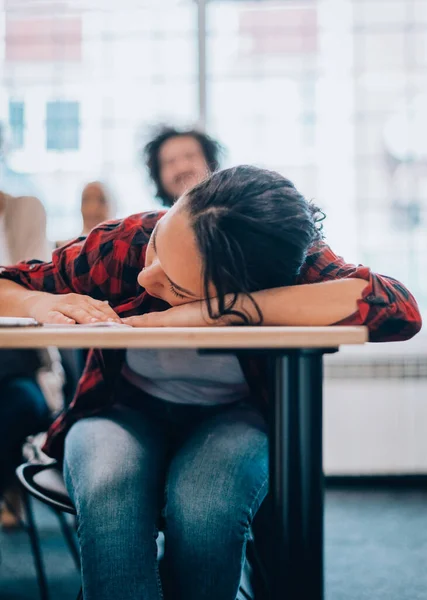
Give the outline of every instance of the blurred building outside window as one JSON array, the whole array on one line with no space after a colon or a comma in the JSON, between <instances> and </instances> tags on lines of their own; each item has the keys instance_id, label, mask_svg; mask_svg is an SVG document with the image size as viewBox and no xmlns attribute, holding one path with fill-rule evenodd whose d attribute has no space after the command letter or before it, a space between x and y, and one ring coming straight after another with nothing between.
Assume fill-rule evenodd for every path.
<instances>
[{"instance_id":1,"label":"blurred building outside window","mask_svg":"<svg viewBox=\"0 0 427 600\"><path fill-rule=\"evenodd\" d=\"M46 106L46 149L62 151L67 150L79 150L79 145L80 131L79 106L79 102L55 101L53 102L48 102Z\"/></svg>"},{"instance_id":2,"label":"blurred building outside window","mask_svg":"<svg viewBox=\"0 0 427 600\"><path fill-rule=\"evenodd\" d=\"M16 149L21 149L24 145L25 119L25 107L24 102L9 100L9 123L12 147Z\"/></svg>"}]
</instances>

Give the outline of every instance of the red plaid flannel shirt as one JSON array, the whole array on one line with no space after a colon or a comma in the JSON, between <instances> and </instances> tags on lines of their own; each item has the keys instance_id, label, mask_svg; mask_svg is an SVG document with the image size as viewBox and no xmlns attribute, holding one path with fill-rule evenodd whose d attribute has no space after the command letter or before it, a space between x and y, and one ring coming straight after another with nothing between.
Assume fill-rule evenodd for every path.
<instances>
[{"instance_id":1,"label":"red plaid flannel shirt","mask_svg":"<svg viewBox=\"0 0 427 600\"><path fill-rule=\"evenodd\" d=\"M84 241L69 244L55 251L51 263L29 261L1 270L1 277L9 279L32 290L61 294L73 292L88 295L100 300L108 300L117 313L123 317L166 308L164 304L149 296L137 283L137 276L144 264L146 247L152 230L164 212L134 215L122 220L108 222L94 229ZM347 264L323 242L319 241L311 248L297 280L297 284L320 282L344 278L360 278L368 282L358 303L358 310L337 325L364 325L368 327L371 341L405 340L416 334L421 329L421 317L415 300L406 288L394 279L373 273L366 267ZM76 420L97 413L114 402L113 384L121 370L125 351L93 349L90 353L74 399L69 408L57 418L50 429L44 450L50 455L62 459L64 435ZM242 368L254 397L266 400L267 391L265 365L263 359L247 358L241 360Z\"/></svg>"}]
</instances>

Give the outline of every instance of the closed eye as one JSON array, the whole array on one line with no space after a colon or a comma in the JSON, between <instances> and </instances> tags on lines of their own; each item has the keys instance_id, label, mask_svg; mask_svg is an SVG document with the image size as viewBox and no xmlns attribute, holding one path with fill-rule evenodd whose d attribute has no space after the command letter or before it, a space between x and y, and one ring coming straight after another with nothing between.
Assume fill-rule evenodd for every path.
<instances>
[{"instance_id":1,"label":"closed eye","mask_svg":"<svg viewBox=\"0 0 427 600\"><path fill-rule=\"evenodd\" d=\"M171 286L170 284L169 288L172 293L177 297L183 299L187 296L185 296L176 291L172 284Z\"/></svg>"}]
</instances>

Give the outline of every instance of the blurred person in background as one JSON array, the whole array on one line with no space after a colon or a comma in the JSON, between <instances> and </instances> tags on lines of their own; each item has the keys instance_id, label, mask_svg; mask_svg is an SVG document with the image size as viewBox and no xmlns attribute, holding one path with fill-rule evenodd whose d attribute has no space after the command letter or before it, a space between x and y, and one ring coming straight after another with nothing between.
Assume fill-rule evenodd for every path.
<instances>
[{"instance_id":1,"label":"blurred person in background","mask_svg":"<svg viewBox=\"0 0 427 600\"><path fill-rule=\"evenodd\" d=\"M105 185L98 181L94 181L87 184L83 189L81 199L82 230L78 237L85 238L93 228L103 222L113 218L115 212L112 197ZM56 247L60 247L72 241L74 237L69 240L56 242Z\"/></svg>"},{"instance_id":2,"label":"blurred person in background","mask_svg":"<svg viewBox=\"0 0 427 600\"><path fill-rule=\"evenodd\" d=\"M219 159L223 149L219 142L197 129L178 129L171 126L160 125L156 128L154 137L144 146L143 155L150 177L156 188L156 197L167 207L171 207L178 198L186 191L204 179L219 168Z\"/></svg>"},{"instance_id":3,"label":"blurred person in background","mask_svg":"<svg viewBox=\"0 0 427 600\"><path fill-rule=\"evenodd\" d=\"M63 371L58 351L53 348L43 350L0 350L0 507L2 498L6 501L0 511L2 526L13 527L19 524L21 509L19 487L15 484L14 475L15 468L22 462L22 447L27 436L47 430L51 422L51 414L62 408L62 387L64 383ZM51 252L46 240L46 215L42 203L35 197L13 197L0 190L0 265L5 266L28 259L50 260Z\"/></svg>"},{"instance_id":4,"label":"blurred person in background","mask_svg":"<svg viewBox=\"0 0 427 600\"><path fill-rule=\"evenodd\" d=\"M100 181L95 181L87 184L83 190L81 200L81 213L83 221L83 229L81 235L86 237L92 229L101 223L110 219L114 216L113 204L112 199L105 186Z\"/></svg>"}]
</instances>

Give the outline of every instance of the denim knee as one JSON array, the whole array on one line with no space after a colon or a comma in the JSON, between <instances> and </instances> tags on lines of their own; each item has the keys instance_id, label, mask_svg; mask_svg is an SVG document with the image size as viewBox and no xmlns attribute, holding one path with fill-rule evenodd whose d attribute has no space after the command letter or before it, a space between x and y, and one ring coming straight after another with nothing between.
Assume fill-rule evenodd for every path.
<instances>
[{"instance_id":1,"label":"denim knee","mask_svg":"<svg viewBox=\"0 0 427 600\"><path fill-rule=\"evenodd\" d=\"M261 417L245 408L237 408L206 422L178 452L170 465L166 490L166 505L165 509L166 529L166 540L168 533L181 541L188 540L191 544L191 537L199 541L202 546L206 540L215 546L216 542L242 540L248 533L254 516L267 493L268 483L268 442Z\"/></svg>"},{"instance_id":2,"label":"denim knee","mask_svg":"<svg viewBox=\"0 0 427 600\"><path fill-rule=\"evenodd\" d=\"M238 485L232 485L221 488L221 481L202 484L195 473L192 481L184 478L169 483L167 487L166 504L164 512L166 527L166 540L169 535L179 539L182 544L189 544L193 547L199 547L204 553L207 544L212 548L221 548L223 544L235 541L240 541L248 536L253 518L266 495L268 490L268 478L261 474L258 479L254 478L247 486L243 485L238 490Z\"/></svg>"},{"instance_id":3,"label":"denim knee","mask_svg":"<svg viewBox=\"0 0 427 600\"><path fill-rule=\"evenodd\" d=\"M73 496L79 495L80 501L87 505L92 504L105 504L107 500L111 503L115 501L119 504L123 499L124 495L137 486L140 470L137 460L124 460L120 448L114 448L114 442L109 450L105 448L98 453L97 449L92 447L93 441L85 437L84 425L90 425L82 421L73 426L67 436L64 466L64 472L67 484L69 483Z\"/></svg>"},{"instance_id":4,"label":"denim knee","mask_svg":"<svg viewBox=\"0 0 427 600\"><path fill-rule=\"evenodd\" d=\"M152 523L161 501L160 474L162 469L157 465L162 463L162 453L154 451L152 443L142 444L123 420L108 418L91 417L76 422L66 436L65 445L64 474L66 485L78 513L88 512L95 517L102 514L104 519L108 515L115 522L128 519L147 520Z\"/></svg>"},{"instance_id":5,"label":"denim knee","mask_svg":"<svg viewBox=\"0 0 427 600\"><path fill-rule=\"evenodd\" d=\"M99 417L92 417L78 421L67 434L65 446L64 475L67 488L76 507L81 554L84 597L93 600L97 598L114 599L161 598L161 589L157 567L157 517L159 510L159 494L156 493L160 479L157 474L161 472L162 458L161 443L157 446L157 436L151 436L152 427L145 427L143 422L138 425L138 418L132 414L111 411Z\"/></svg>"}]
</instances>

